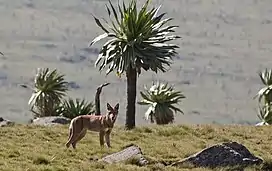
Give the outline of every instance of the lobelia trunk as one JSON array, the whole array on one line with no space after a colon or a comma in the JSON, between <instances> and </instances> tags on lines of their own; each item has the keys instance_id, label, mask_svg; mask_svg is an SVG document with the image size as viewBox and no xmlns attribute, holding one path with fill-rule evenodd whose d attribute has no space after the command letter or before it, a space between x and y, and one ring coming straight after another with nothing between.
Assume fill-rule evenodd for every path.
<instances>
[{"instance_id":1,"label":"lobelia trunk","mask_svg":"<svg viewBox=\"0 0 272 171\"><path fill-rule=\"evenodd\" d=\"M101 115L100 104L100 95L102 91L102 88L110 84L111 83L105 83L101 85L100 85L97 89L95 96L95 115Z\"/></svg>"},{"instance_id":2,"label":"lobelia trunk","mask_svg":"<svg viewBox=\"0 0 272 171\"><path fill-rule=\"evenodd\" d=\"M136 92L137 78L137 74L136 69L135 69L130 66L126 72L127 82L127 100L126 117L126 121L125 125L126 129L130 130L131 129L135 128L135 115L136 109L135 111L136 96Z\"/></svg>"},{"instance_id":3,"label":"lobelia trunk","mask_svg":"<svg viewBox=\"0 0 272 171\"><path fill-rule=\"evenodd\" d=\"M100 106L100 93L102 92L97 90L95 97L95 115L101 115Z\"/></svg>"}]
</instances>

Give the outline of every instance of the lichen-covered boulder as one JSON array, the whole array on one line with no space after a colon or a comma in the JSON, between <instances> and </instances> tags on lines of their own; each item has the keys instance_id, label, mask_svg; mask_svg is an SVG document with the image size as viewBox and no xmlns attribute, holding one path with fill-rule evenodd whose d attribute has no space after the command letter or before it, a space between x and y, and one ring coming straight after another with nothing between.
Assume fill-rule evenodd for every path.
<instances>
[{"instance_id":1,"label":"lichen-covered boulder","mask_svg":"<svg viewBox=\"0 0 272 171\"><path fill-rule=\"evenodd\" d=\"M219 167L225 167L227 166L232 167L237 166L246 167L252 165L258 165L262 163L263 161L261 158L257 157L250 153L250 151L243 145L236 142L229 142L227 143L223 143L214 145L186 158L172 164L172 166L181 166L185 164L189 164L194 166L197 167L208 167L212 168Z\"/></svg>"}]
</instances>

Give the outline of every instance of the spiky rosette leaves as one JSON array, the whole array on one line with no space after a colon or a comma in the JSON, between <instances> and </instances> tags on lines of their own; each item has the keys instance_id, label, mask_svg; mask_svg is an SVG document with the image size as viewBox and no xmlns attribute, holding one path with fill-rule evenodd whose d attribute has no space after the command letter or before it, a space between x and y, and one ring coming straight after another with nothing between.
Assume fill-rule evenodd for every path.
<instances>
[{"instance_id":1,"label":"spiky rosette leaves","mask_svg":"<svg viewBox=\"0 0 272 171\"><path fill-rule=\"evenodd\" d=\"M258 91L258 92L254 98L258 97L259 107L259 112L258 116L260 120L261 120L263 124L267 124L268 125L272 124L272 70L265 69L265 70L259 73L259 76L261 80L264 85L264 87Z\"/></svg>"},{"instance_id":2,"label":"spiky rosette leaves","mask_svg":"<svg viewBox=\"0 0 272 171\"><path fill-rule=\"evenodd\" d=\"M65 96L68 89L67 83L64 79L64 75L57 73L57 69L51 71L47 68L43 69L39 69L34 81L34 91L28 103L30 105L31 109L35 114L37 117L57 115L56 110L61 102L63 96Z\"/></svg>"},{"instance_id":3,"label":"spiky rosette leaves","mask_svg":"<svg viewBox=\"0 0 272 171\"><path fill-rule=\"evenodd\" d=\"M150 118L153 123L153 118L155 118L157 124L167 124L173 122L174 118L174 112L179 112L183 114L183 111L177 107L175 105L179 103L183 99L185 98L181 91L175 91L173 86L172 86L158 82L157 83L152 85L149 89L146 86L144 92L140 92L142 98L144 98L137 104L144 105L149 105L149 107L145 114L145 118L149 120Z\"/></svg>"},{"instance_id":4,"label":"spiky rosette leaves","mask_svg":"<svg viewBox=\"0 0 272 171\"><path fill-rule=\"evenodd\" d=\"M92 102L88 102L83 99L83 100L78 99L74 100L70 98L68 100L64 100L63 104L62 105L62 116L72 119L77 116L81 115L85 115L90 114L94 112L94 106Z\"/></svg>"},{"instance_id":5,"label":"spiky rosette leaves","mask_svg":"<svg viewBox=\"0 0 272 171\"><path fill-rule=\"evenodd\" d=\"M151 0L147 0L140 10L137 10L136 0L131 0L127 6L123 1L123 4L118 4L118 7L114 7L110 0L108 5L106 7L110 21L105 20L103 25L98 18L94 17L96 23L104 32L104 34L97 36L90 44L90 46L104 38L110 38L103 46L95 63L95 67L99 65L99 70L103 70L107 65L109 69L105 72L108 74L114 70L120 75L127 70L129 66L137 69L137 73L140 74L142 69L146 70L151 70L157 73L159 71L165 72L167 69L166 67L170 65L173 57L177 54L176 50L178 47L177 45L168 43L170 41L181 37L175 35L171 35L178 26L172 25L167 27L166 24L173 19L171 18L162 19L166 13L159 14L160 6L149 10L148 6Z\"/></svg>"}]
</instances>

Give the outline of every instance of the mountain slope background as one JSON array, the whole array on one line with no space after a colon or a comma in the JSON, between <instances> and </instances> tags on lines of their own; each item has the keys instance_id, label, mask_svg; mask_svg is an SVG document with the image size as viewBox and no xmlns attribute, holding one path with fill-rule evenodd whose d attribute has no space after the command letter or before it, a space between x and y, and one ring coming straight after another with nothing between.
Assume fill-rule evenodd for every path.
<instances>
[{"instance_id":1,"label":"mountain slope background","mask_svg":"<svg viewBox=\"0 0 272 171\"><path fill-rule=\"evenodd\" d=\"M272 48L272 20L271 1L267 0L209 0L205 1L197 0L152 0L153 5L162 5L161 12L167 12L167 17L173 17L175 21L171 22L180 26L177 30L177 34L183 38L176 42L180 45L179 54L168 72L156 74L143 72L139 79L138 86L138 100L140 100L139 91L143 89L143 84L151 85L154 80L163 80L175 85L175 89L183 91L187 97L179 107L184 110L185 115L177 115L176 123L213 123L228 124L233 123L252 124L257 122L257 102L252 98L261 86L257 72L272 66L271 54ZM10 1L0 0L0 50L5 53L5 57L0 57L0 88L1 100L0 105L1 111L0 116L22 123L27 122L32 116L27 103L32 91L17 86L22 83L32 84L36 72L36 68L41 67L57 68L59 72L66 74L67 81L74 83L69 95L74 98L84 98L88 100L94 100L94 94L97 86L105 82L113 83L104 89L101 98L102 113L106 108L106 102L113 103L120 102L120 114L117 122L123 123L125 119L126 95L126 77L118 78L113 74L105 77L105 72L100 73L94 66L100 44L88 49L88 43L96 36L102 32L96 25L90 13L100 18L108 16L104 6L109 1L101 0L68 0L64 1L58 0L14 0ZM146 107L137 105L136 110L137 124L143 125L147 123L143 118ZM112 0L113 4L117 4L117 0ZM140 0L139 5L145 1Z\"/></svg>"}]
</instances>

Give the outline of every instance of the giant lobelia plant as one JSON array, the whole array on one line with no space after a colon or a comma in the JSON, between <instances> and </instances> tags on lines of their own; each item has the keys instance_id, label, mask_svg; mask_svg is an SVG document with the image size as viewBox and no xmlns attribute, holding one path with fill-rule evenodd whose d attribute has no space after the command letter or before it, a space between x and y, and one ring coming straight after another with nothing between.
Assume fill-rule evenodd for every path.
<instances>
[{"instance_id":1,"label":"giant lobelia plant","mask_svg":"<svg viewBox=\"0 0 272 171\"><path fill-rule=\"evenodd\" d=\"M127 81L127 96L126 119L126 123L125 125L127 129L131 129L135 127L135 112L136 94L137 76L141 75L141 70L149 71L150 70L156 73L159 71L166 72L172 61L172 57L177 54L176 49L179 47L175 44L167 43L180 37L176 35L171 35L178 26L174 25L166 26L174 18L167 18L163 19L166 13L159 14L159 10L161 6L150 9L147 8L151 0L147 0L141 8L137 9L136 0L131 0L127 6L124 2L116 7L114 7L110 0L109 1L109 6L106 4L106 10L110 20L103 19L104 23L103 25L98 18L94 17L96 24L105 32L95 38L90 44L90 46L104 38L110 38L102 47L94 66L99 66L100 71L108 66L106 74L108 74L114 71L120 76L125 73Z\"/></svg>"}]
</instances>

